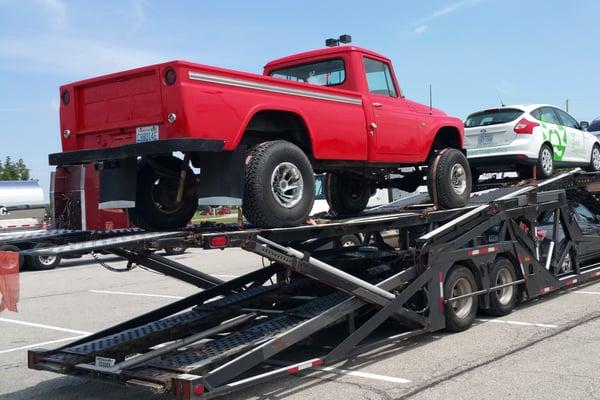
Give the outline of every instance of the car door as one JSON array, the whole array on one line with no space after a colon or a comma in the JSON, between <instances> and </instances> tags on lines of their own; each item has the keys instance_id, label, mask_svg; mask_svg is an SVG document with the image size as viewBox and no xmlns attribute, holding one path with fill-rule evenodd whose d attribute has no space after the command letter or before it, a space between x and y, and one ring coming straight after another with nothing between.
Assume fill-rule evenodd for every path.
<instances>
[{"instance_id":1,"label":"car door","mask_svg":"<svg viewBox=\"0 0 600 400\"><path fill-rule=\"evenodd\" d=\"M567 139L568 137L567 150L569 155L569 159L573 162L586 164L590 162L591 148L585 145L584 134L579 128L579 123L570 115L561 109L555 108L555 111L558 115L561 121L561 125L567 130Z\"/></svg>"},{"instance_id":2,"label":"car door","mask_svg":"<svg viewBox=\"0 0 600 400\"><path fill-rule=\"evenodd\" d=\"M584 266L600 261L600 252L598 244L600 244L600 222L599 217L586 206L578 202L571 202L569 206L570 206L574 219L581 231L583 238L579 244L579 258L583 266Z\"/></svg>"},{"instance_id":3,"label":"car door","mask_svg":"<svg viewBox=\"0 0 600 400\"><path fill-rule=\"evenodd\" d=\"M543 106L531 112L532 116L539 121L544 141L548 141L552 144L553 150L553 158L555 162L560 163L569 158L567 130L562 126L559 118L553 107Z\"/></svg>"},{"instance_id":4,"label":"car door","mask_svg":"<svg viewBox=\"0 0 600 400\"><path fill-rule=\"evenodd\" d=\"M387 62L368 57L363 58L368 91L368 95L374 115L375 126L370 134L375 136L373 143L376 148L377 159L388 162L394 155L415 156L419 153L419 144L418 124L414 109L410 105L399 93L391 72L391 69Z\"/></svg>"}]
</instances>

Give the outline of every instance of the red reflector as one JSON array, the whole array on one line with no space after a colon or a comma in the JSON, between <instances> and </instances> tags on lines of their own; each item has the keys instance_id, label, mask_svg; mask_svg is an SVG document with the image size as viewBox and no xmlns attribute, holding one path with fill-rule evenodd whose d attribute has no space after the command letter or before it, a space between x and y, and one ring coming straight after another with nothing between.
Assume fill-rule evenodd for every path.
<instances>
[{"instance_id":1,"label":"red reflector","mask_svg":"<svg viewBox=\"0 0 600 400\"><path fill-rule=\"evenodd\" d=\"M313 367L319 366L324 364L324 361L321 359L320 359L313 361L312 364Z\"/></svg>"},{"instance_id":2,"label":"red reflector","mask_svg":"<svg viewBox=\"0 0 600 400\"><path fill-rule=\"evenodd\" d=\"M201 395L204 391L204 386L202 385L196 385L194 389L194 394L198 396L199 395Z\"/></svg>"},{"instance_id":3,"label":"red reflector","mask_svg":"<svg viewBox=\"0 0 600 400\"><path fill-rule=\"evenodd\" d=\"M535 127L539 126L540 125L536 122L530 121L525 118L523 118L515 125L514 130L514 132L518 134L532 134Z\"/></svg>"},{"instance_id":4,"label":"red reflector","mask_svg":"<svg viewBox=\"0 0 600 400\"><path fill-rule=\"evenodd\" d=\"M299 372L300 369L297 365L296 367L289 368L288 371L289 373L294 374Z\"/></svg>"},{"instance_id":5,"label":"red reflector","mask_svg":"<svg viewBox=\"0 0 600 400\"><path fill-rule=\"evenodd\" d=\"M210 238L209 244L211 248L216 248L223 247L227 246L228 242L228 240L227 236L215 236Z\"/></svg>"}]
</instances>

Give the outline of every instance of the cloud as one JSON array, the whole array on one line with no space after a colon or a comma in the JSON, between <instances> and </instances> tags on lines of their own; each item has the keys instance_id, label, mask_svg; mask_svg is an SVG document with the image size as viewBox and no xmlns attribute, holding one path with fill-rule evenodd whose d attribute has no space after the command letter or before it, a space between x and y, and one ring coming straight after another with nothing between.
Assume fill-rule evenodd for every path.
<instances>
[{"instance_id":1,"label":"cloud","mask_svg":"<svg viewBox=\"0 0 600 400\"><path fill-rule=\"evenodd\" d=\"M418 35L422 34L426 31L428 27L426 24L432 21L441 17L446 16L466 7L481 3L486 0L464 0L447 5L442 8L437 10L430 14L418 20L412 22L410 25L413 29L413 33Z\"/></svg>"},{"instance_id":2,"label":"cloud","mask_svg":"<svg viewBox=\"0 0 600 400\"><path fill-rule=\"evenodd\" d=\"M417 25L413 30L414 33L418 35L420 35L426 32L428 28L427 25Z\"/></svg>"}]
</instances>

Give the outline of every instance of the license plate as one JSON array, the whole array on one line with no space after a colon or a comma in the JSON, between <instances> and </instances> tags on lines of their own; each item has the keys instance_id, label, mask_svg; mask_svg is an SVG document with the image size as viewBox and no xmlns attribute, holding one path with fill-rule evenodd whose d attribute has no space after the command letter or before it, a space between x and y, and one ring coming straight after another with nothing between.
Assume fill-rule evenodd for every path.
<instances>
[{"instance_id":1,"label":"license plate","mask_svg":"<svg viewBox=\"0 0 600 400\"><path fill-rule=\"evenodd\" d=\"M478 137L478 143L480 146L483 145L489 145L493 143L493 136L491 135L482 135Z\"/></svg>"},{"instance_id":2,"label":"license plate","mask_svg":"<svg viewBox=\"0 0 600 400\"><path fill-rule=\"evenodd\" d=\"M114 366L116 362L116 359L103 357L97 356L95 359L95 365L96 367L105 368L110 368Z\"/></svg>"},{"instance_id":3,"label":"license plate","mask_svg":"<svg viewBox=\"0 0 600 400\"><path fill-rule=\"evenodd\" d=\"M151 126L140 127L136 128L136 143L141 143L159 140L159 125L153 125Z\"/></svg>"}]
</instances>

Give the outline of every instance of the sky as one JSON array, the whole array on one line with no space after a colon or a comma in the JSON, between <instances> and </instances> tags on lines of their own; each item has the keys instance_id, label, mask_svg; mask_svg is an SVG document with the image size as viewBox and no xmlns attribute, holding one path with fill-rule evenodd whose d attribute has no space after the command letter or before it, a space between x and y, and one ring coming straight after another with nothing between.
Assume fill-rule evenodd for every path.
<instances>
[{"instance_id":1,"label":"sky","mask_svg":"<svg viewBox=\"0 0 600 400\"><path fill-rule=\"evenodd\" d=\"M50 170L46 155L60 151L60 136L58 120L59 85L97 75L169 60L180 59L251 72L261 73L263 65L272 59L299 52L323 47L325 38L351 34L354 44L374 50L391 58L403 92L408 98L425 103L429 101L429 84L433 86L433 105L463 119L471 112L500 105L500 97L505 104L548 103L564 107L568 98L570 111L577 119L590 121L600 116L600 55L598 51L600 0L563 1L555 0L443 0L315 1L182 1L122 0L116 1L0 0L0 118L3 126L0 136L0 158L23 159L47 192Z\"/></svg>"}]
</instances>

